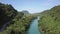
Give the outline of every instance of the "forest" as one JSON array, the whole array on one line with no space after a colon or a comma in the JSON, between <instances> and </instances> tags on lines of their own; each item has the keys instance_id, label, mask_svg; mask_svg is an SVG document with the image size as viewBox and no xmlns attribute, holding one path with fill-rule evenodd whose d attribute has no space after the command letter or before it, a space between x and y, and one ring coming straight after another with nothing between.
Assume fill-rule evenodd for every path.
<instances>
[{"instance_id":1,"label":"forest","mask_svg":"<svg viewBox=\"0 0 60 34\"><path fill-rule=\"evenodd\" d=\"M45 12L40 13L40 18L38 26L39 26L39 30L44 34L60 34L60 5L59 5L57 6L56 6L48 10L43 11Z\"/></svg>"}]
</instances>

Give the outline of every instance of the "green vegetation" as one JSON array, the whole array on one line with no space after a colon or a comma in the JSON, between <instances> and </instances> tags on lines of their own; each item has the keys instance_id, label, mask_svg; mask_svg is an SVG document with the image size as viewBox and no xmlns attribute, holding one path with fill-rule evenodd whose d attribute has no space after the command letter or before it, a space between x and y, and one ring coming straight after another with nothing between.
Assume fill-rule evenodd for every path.
<instances>
[{"instance_id":1,"label":"green vegetation","mask_svg":"<svg viewBox=\"0 0 60 34\"><path fill-rule=\"evenodd\" d=\"M6 28L6 30L2 32L0 32L2 34L12 34L10 33L15 34L25 34L27 29L28 29L30 24L32 24L30 22L34 19L36 19L34 17L30 16L24 16L20 19L17 18L17 15L14 20L13 18L14 24L12 24ZM13 32L12 33L12 31L13 31Z\"/></svg>"},{"instance_id":2,"label":"green vegetation","mask_svg":"<svg viewBox=\"0 0 60 34\"><path fill-rule=\"evenodd\" d=\"M60 5L58 6L56 6L52 8L49 10L43 11L45 12L40 13L40 15L39 26L38 24L40 31L44 34L60 34Z\"/></svg>"},{"instance_id":3,"label":"green vegetation","mask_svg":"<svg viewBox=\"0 0 60 34\"><path fill-rule=\"evenodd\" d=\"M1 18L0 23L0 27L1 29L3 25L6 24L6 25L5 29L4 27L5 30L1 32L0 33L1 34L26 34L26 32L30 25L32 20L33 20L37 17L30 14L28 15L24 15L24 13L23 12L19 12L13 8L10 4L8 5L9 4L4 4L0 3L0 20ZM5 23L9 23L7 24Z\"/></svg>"},{"instance_id":4,"label":"green vegetation","mask_svg":"<svg viewBox=\"0 0 60 34\"><path fill-rule=\"evenodd\" d=\"M2 26L3 25L8 22L12 22L12 19L17 15L17 11L10 5L6 4L7 5L0 3L0 30Z\"/></svg>"}]
</instances>

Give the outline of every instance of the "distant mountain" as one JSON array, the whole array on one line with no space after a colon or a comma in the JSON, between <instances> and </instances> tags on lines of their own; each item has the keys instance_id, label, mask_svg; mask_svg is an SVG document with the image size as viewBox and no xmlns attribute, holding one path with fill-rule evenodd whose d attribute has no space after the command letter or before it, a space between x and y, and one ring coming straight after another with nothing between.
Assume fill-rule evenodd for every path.
<instances>
[{"instance_id":1,"label":"distant mountain","mask_svg":"<svg viewBox=\"0 0 60 34\"><path fill-rule=\"evenodd\" d=\"M22 13L26 14L30 14L27 10L23 10Z\"/></svg>"}]
</instances>

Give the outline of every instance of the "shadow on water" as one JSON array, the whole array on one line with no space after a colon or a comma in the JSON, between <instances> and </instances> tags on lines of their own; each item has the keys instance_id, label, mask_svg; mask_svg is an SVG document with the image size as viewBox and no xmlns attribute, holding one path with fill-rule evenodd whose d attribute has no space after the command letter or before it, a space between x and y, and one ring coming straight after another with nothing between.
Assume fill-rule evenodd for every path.
<instances>
[{"instance_id":1,"label":"shadow on water","mask_svg":"<svg viewBox=\"0 0 60 34\"><path fill-rule=\"evenodd\" d=\"M32 22L29 29L27 30L27 34L41 34L38 28L38 21L40 17L36 17L38 18L33 21Z\"/></svg>"}]
</instances>

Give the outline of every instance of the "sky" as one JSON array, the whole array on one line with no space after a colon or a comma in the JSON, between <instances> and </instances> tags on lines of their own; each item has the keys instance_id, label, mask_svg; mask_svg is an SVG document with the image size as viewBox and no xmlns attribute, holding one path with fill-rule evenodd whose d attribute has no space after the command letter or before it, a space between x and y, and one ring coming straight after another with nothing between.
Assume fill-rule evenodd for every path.
<instances>
[{"instance_id":1,"label":"sky","mask_svg":"<svg viewBox=\"0 0 60 34\"><path fill-rule=\"evenodd\" d=\"M50 9L55 6L60 5L60 0L0 0L1 3L10 4L18 11L26 10L30 12L31 13L38 13L43 11L46 10Z\"/></svg>"}]
</instances>

